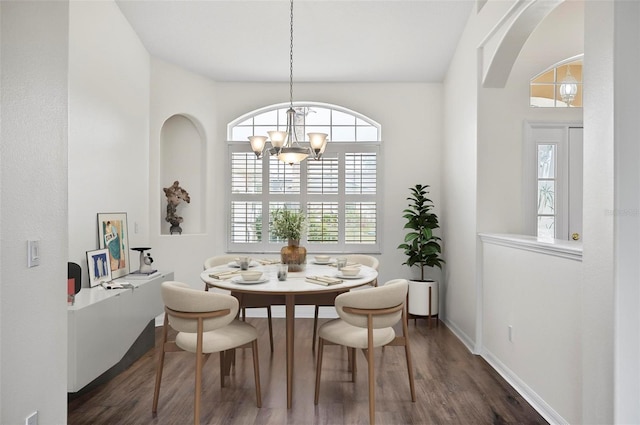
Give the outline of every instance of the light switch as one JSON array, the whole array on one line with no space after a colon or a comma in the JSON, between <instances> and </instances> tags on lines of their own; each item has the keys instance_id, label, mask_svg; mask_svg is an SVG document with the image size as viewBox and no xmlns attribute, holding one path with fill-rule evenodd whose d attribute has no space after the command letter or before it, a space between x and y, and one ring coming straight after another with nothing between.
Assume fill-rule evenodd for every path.
<instances>
[{"instance_id":1,"label":"light switch","mask_svg":"<svg viewBox=\"0 0 640 425\"><path fill-rule=\"evenodd\" d=\"M39 240L29 240L27 246L28 251L27 254L27 262L29 268L37 266L40 264Z\"/></svg>"}]
</instances>

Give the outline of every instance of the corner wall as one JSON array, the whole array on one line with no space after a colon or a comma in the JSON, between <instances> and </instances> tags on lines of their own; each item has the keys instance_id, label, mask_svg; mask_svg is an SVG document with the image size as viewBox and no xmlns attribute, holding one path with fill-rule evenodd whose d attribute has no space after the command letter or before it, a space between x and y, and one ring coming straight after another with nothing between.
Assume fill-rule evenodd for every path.
<instances>
[{"instance_id":1,"label":"corner wall","mask_svg":"<svg viewBox=\"0 0 640 425\"><path fill-rule=\"evenodd\" d=\"M84 286L88 286L86 251L98 249L97 224L97 213L127 212L129 247L148 245L149 189L149 55L115 3L111 1L84 2L76 1L70 3L69 53L69 147L68 151L69 169L69 260L82 265ZM139 268L137 252L129 251L129 266L131 271Z\"/></svg>"},{"instance_id":2,"label":"corner wall","mask_svg":"<svg viewBox=\"0 0 640 425\"><path fill-rule=\"evenodd\" d=\"M2 164L0 171L0 250L2 254L0 312L0 357L2 361L0 385L0 424L22 424L27 416L37 411L40 424L66 424L67 402L66 398L67 348L66 268L68 231L67 224L67 84L69 4L65 1L47 2L17 2L0 2L1 63L0 68L0 119L2 123L0 153ZM27 268L27 240L40 240L40 266Z\"/></svg>"}]
</instances>

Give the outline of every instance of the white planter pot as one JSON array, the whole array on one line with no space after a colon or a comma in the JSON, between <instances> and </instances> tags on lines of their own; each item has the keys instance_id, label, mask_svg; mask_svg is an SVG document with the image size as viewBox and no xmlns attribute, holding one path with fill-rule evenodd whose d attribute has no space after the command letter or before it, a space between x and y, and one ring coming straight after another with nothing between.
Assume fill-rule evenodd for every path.
<instances>
[{"instance_id":1,"label":"white planter pot","mask_svg":"<svg viewBox=\"0 0 640 425\"><path fill-rule=\"evenodd\" d=\"M438 281L419 281L409 280L408 305L408 313L412 315L425 317L438 315ZM431 309L429 312L429 297L431 300Z\"/></svg>"}]
</instances>

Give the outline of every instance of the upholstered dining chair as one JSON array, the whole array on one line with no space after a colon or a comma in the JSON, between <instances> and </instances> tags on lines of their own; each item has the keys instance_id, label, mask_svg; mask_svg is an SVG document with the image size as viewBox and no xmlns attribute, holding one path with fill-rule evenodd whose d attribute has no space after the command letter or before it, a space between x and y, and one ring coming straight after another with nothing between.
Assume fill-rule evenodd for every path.
<instances>
[{"instance_id":1,"label":"upholstered dining chair","mask_svg":"<svg viewBox=\"0 0 640 425\"><path fill-rule=\"evenodd\" d=\"M352 254L344 256L347 260L348 263L355 263L370 267L377 271L378 271L379 267L379 262L377 258L370 255L360 254ZM315 306L313 329L312 351L316 352L315 351L317 331L317 326L319 314L319 307L333 307L333 305L317 304ZM377 286L377 279L370 284L373 286Z\"/></svg>"},{"instance_id":2,"label":"upholstered dining chair","mask_svg":"<svg viewBox=\"0 0 640 425\"><path fill-rule=\"evenodd\" d=\"M192 289L188 284L174 281L166 281L161 284L161 293L165 308L162 347L158 357L152 412L157 413L158 402L164 362L165 352L186 351L196 354L194 406L194 424L199 424L202 380L202 368L209 355L216 352L220 352L220 371L221 387L224 387L225 351L243 347L252 347L257 407L261 407L261 396L258 358L257 331L251 324L235 320L239 306L237 299L229 295ZM178 331L175 341L168 341L168 326Z\"/></svg>"},{"instance_id":3,"label":"upholstered dining chair","mask_svg":"<svg viewBox=\"0 0 640 425\"><path fill-rule=\"evenodd\" d=\"M341 345L349 348L349 358L351 362L352 382L355 382L356 368L356 349L362 349L365 353L368 363L369 411L370 423L375 424L375 399L374 348L392 345L399 345L404 346L412 401L415 402L415 393L412 364L407 323L405 319L406 312L405 303L408 287L408 281L404 279L394 279L382 286L343 293L335 298L335 308L340 318L324 323L319 329L319 347L317 359L315 396L314 403L318 405L324 345ZM396 336L393 325L402 322L403 336Z\"/></svg>"},{"instance_id":4,"label":"upholstered dining chair","mask_svg":"<svg viewBox=\"0 0 640 425\"><path fill-rule=\"evenodd\" d=\"M241 308L241 317L243 321L246 319L246 308L266 308L267 312L270 347L271 352L274 352L273 334L272 325L272 315L271 304L264 305L252 299L251 301L247 301L246 297L242 297L232 291L230 295L243 300ZM210 268L227 264L235 260L239 255L224 254L226 255L213 256L206 259L203 264L204 270ZM209 291L209 285L205 282L205 291Z\"/></svg>"}]
</instances>

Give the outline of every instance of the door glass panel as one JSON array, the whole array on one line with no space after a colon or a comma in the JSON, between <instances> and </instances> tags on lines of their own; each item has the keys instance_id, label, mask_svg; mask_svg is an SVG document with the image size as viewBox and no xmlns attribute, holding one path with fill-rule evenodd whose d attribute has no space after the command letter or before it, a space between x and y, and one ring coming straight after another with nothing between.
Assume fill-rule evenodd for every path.
<instances>
[{"instance_id":1,"label":"door glass panel","mask_svg":"<svg viewBox=\"0 0 640 425\"><path fill-rule=\"evenodd\" d=\"M553 181L542 180L538 182L538 214L554 214L555 208L555 182Z\"/></svg>"},{"instance_id":2,"label":"door glass panel","mask_svg":"<svg viewBox=\"0 0 640 425\"><path fill-rule=\"evenodd\" d=\"M538 237L547 238L555 238L555 216L538 216Z\"/></svg>"},{"instance_id":3,"label":"door glass panel","mask_svg":"<svg viewBox=\"0 0 640 425\"><path fill-rule=\"evenodd\" d=\"M552 144L541 144L537 146L538 152L538 178L554 178L555 176L556 150L556 146Z\"/></svg>"}]
</instances>

